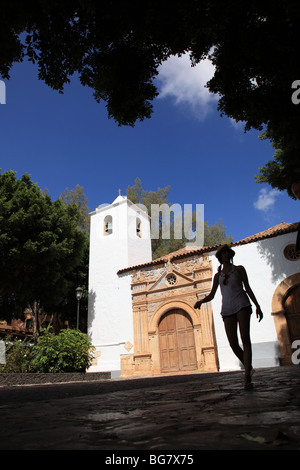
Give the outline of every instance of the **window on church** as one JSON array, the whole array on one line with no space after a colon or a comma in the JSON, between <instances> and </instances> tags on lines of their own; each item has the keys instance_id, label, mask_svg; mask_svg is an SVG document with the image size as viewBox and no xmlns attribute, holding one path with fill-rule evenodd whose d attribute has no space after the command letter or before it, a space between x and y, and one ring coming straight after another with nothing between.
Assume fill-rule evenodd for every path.
<instances>
[{"instance_id":1,"label":"window on church","mask_svg":"<svg viewBox=\"0 0 300 470\"><path fill-rule=\"evenodd\" d=\"M142 238L141 221L138 217L136 220L136 233L139 238Z\"/></svg>"},{"instance_id":2,"label":"window on church","mask_svg":"<svg viewBox=\"0 0 300 470\"><path fill-rule=\"evenodd\" d=\"M300 250L297 251L296 248L296 244L290 244L286 246L284 250L284 256L290 261L298 261L300 258Z\"/></svg>"},{"instance_id":3,"label":"window on church","mask_svg":"<svg viewBox=\"0 0 300 470\"><path fill-rule=\"evenodd\" d=\"M104 218L104 235L106 236L112 234L112 216L108 215Z\"/></svg>"},{"instance_id":4,"label":"window on church","mask_svg":"<svg viewBox=\"0 0 300 470\"><path fill-rule=\"evenodd\" d=\"M175 274L174 273L170 273L166 276L166 280L168 285L172 285L176 284L177 279Z\"/></svg>"}]
</instances>

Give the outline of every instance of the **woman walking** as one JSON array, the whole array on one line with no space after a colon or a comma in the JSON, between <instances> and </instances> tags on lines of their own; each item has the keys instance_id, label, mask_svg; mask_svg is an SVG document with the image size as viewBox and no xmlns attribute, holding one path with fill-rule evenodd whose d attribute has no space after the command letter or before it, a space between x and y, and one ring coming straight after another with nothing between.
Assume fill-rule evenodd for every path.
<instances>
[{"instance_id":1,"label":"woman walking","mask_svg":"<svg viewBox=\"0 0 300 470\"><path fill-rule=\"evenodd\" d=\"M245 377L244 388L248 389L252 388L251 376L253 371L252 364L252 349L250 335L250 320L252 309L250 302L249 297L256 306L256 314L259 321L263 319L263 314L254 294L249 285L246 271L243 266L237 266L233 265L233 258L235 253L228 245L224 245L216 251L216 256L220 264L218 271L214 276L213 285L210 294L196 303L193 308L200 308L202 303L211 301L214 297L218 287L220 285L222 297L222 305L221 314L223 318L226 333L230 346L234 353L243 364L245 369ZM237 326L239 326L243 349L239 346L237 331Z\"/></svg>"}]
</instances>

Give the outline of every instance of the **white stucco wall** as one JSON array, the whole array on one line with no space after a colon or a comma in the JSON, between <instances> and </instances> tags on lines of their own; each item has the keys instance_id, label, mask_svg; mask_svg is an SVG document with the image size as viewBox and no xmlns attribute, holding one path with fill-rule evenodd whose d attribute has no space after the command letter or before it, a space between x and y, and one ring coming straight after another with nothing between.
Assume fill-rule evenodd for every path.
<instances>
[{"instance_id":1,"label":"white stucco wall","mask_svg":"<svg viewBox=\"0 0 300 470\"><path fill-rule=\"evenodd\" d=\"M272 297L276 288L282 280L291 275L300 272L300 261L288 261L283 254L284 248L289 244L295 243L296 233L291 233L239 246L233 246L235 253L234 262L235 265L243 265L247 271L249 283L259 303L264 314L263 320L259 323L256 317L256 309L253 304L253 312L251 320L251 336L253 351L253 367L265 367L279 365L280 352L273 318L271 315L271 307ZM220 370L233 370L240 369L240 363L231 350L225 332L223 320L220 314L221 308L221 297L219 288L212 303L220 366ZM216 273L219 263L213 253L210 258L213 264L214 273Z\"/></svg>"},{"instance_id":2,"label":"white stucco wall","mask_svg":"<svg viewBox=\"0 0 300 470\"><path fill-rule=\"evenodd\" d=\"M89 371L120 371L120 354L128 353L124 347L127 342L133 343L132 309L131 298L131 275L118 276L116 272L125 267L146 262L151 260L151 245L149 223L149 218L125 198L120 197L111 205L94 211L91 215L90 244L88 330L89 338L96 350L97 364L90 367ZM104 230L104 219L108 214L112 217L113 234L105 235ZM137 216L141 221L142 237L137 236L136 229L136 220Z\"/></svg>"}]
</instances>

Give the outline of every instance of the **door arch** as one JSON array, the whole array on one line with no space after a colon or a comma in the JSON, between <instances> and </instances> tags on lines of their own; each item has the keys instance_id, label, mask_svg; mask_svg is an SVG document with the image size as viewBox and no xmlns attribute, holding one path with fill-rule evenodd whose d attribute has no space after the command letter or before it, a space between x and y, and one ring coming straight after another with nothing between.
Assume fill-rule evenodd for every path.
<instances>
[{"instance_id":1,"label":"door arch","mask_svg":"<svg viewBox=\"0 0 300 470\"><path fill-rule=\"evenodd\" d=\"M296 340L300 340L300 285L296 285L291 289L286 297L284 304L285 315L286 317L288 328L291 343Z\"/></svg>"},{"instance_id":2,"label":"door arch","mask_svg":"<svg viewBox=\"0 0 300 470\"><path fill-rule=\"evenodd\" d=\"M274 320L280 351L281 358L280 361L281 365L287 365L292 364L291 358L292 356L292 350L291 345L293 341L293 337L295 338L298 334L296 329L298 321L300 320L300 316L296 316L293 314L297 314L297 304L299 307L299 299L300 273L295 273L282 281L276 288L272 298L272 315Z\"/></svg>"},{"instance_id":3,"label":"door arch","mask_svg":"<svg viewBox=\"0 0 300 470\"><path fill-rule=\"evenodd\" d=\"M195 370L197 369L197 359L194 334L194 330L191 318L188 313L181 309L172 309L161 316L158 326L161 370L163 372L171 372Z\"/></svg>"}]
</instances>

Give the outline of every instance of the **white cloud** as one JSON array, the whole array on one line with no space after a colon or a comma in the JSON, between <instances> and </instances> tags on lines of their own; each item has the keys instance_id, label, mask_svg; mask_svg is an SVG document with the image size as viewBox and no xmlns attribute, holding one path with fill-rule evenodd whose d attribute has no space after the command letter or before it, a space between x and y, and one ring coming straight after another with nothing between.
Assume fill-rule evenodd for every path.
<instances>
[{"instance_id":1,"label":"white cloud","mask_svg":"<svg viewBox=\"0 0 300 470\"><path fill-rule=\"evenodd\" d=\"M191 66L190 58L188 52L180 57L176 56L172 56L159 67L159 72L158 79L160 82L160 98L170 97L175 100L175 104L187 108L201 120L205 119L209 112L215 109L215 104L218 100L218 95L210 93L205 86L208 80L212 78L215 68L209 59L205 59L195 66Z\"/></svg>"},{"instance_id":2,"label":"white cloud","mask_svg":"<svg viewBox=\"0 0 300 470\"><path fill-rule=\"evenodd\" d=\"M259 191L259 195L257 200L254 203L254 207L258 210L265 212L269 211L274 205L275 203L276 197L280 195L282 193L276 189L272 189L268 191L265 187Z\"/></svg>"},{"instance_id":3,"label":"white cloud","mask_svg":"<svg viewBox=\"0 0 300 470\"><path fill-rule=\"evenodd\" d=\"M244 131L245 125L245 121L236 121L235 119L231 118L229 118L231 126L236 130L239 131Z\"/></svg>"}]
</instances>

